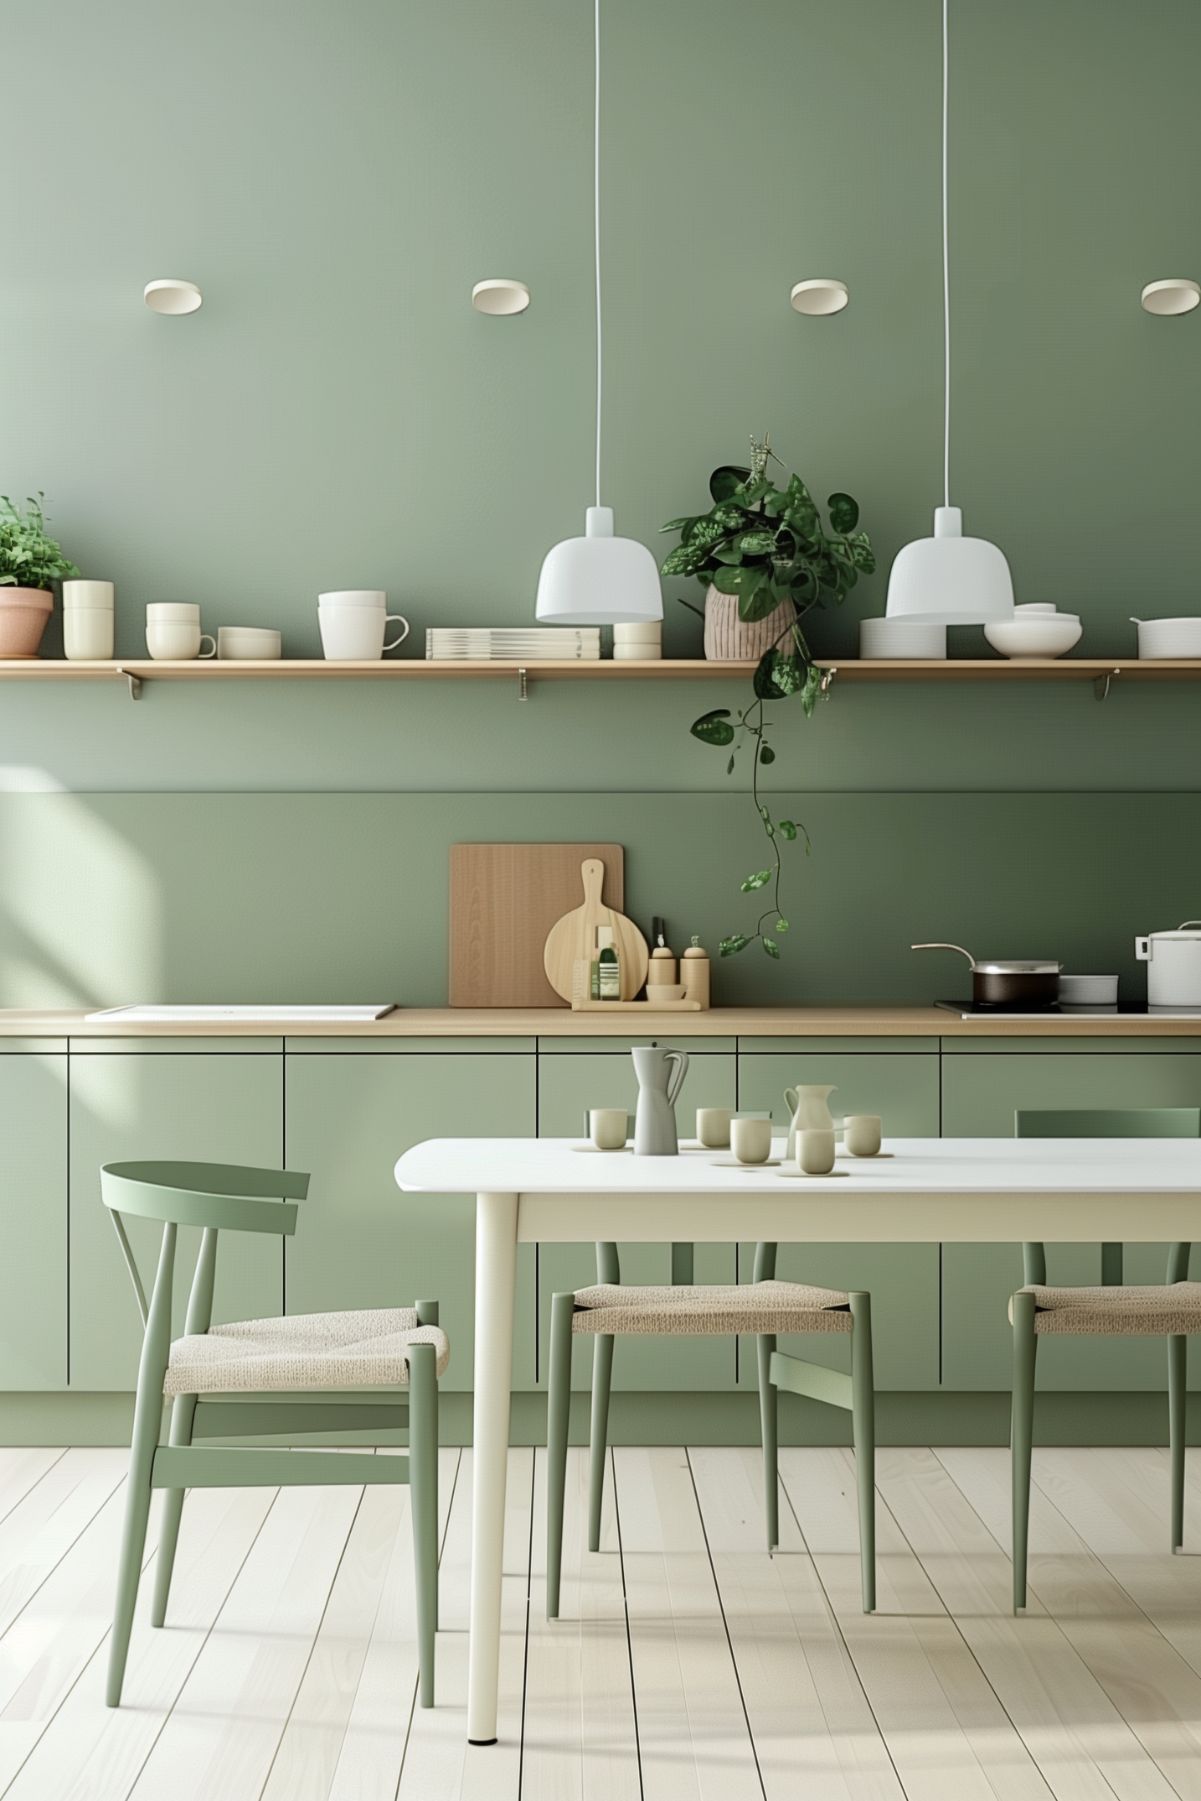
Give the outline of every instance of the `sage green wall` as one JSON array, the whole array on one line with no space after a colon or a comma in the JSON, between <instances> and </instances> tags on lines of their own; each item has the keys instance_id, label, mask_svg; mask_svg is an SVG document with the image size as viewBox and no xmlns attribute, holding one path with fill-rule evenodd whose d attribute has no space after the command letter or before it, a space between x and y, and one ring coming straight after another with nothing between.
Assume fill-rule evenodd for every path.
<instances>
[{"instance_id":1,"label":"sage green wall","mask_svg":"<svg viewBox=\"0 0 1201 1801\"><path fill-rule=\"evenodd\" d=\"M293 654L316 650L314 595L325 586L383 584L415 625L528 619L542 551L578 526L591 485L591 9L587 0L209 0L47 0L4 21L10 188L0 280L0 490L46 489L61 537L87 572L118 580L120 649L135 652L148 599L193 597L217 621L280 625ZM820 492L856 492L885 568L899 542L926 531L940 483L938 0L604 0L607 493L625 529L652 542L659 520L698 504L708 470L763 428ZM1084 614L1087 650L1130 653L1128 614L1193 610L1201 318L1153 320L1137 304L1147 278L1198 271L1195 71L1201 58L1201 10L1190 0L1098 7L1093 0L954 0L955 499L1010 554L1021 599L1052 599ZM506 687L151 687L138 707L118 688L0 690L0 785L129 793L121 822L81 797L68 844L52 802L42 831L75 881L100 843L127 836L159 919L181 906L179 844L194 814L134 799L146 791L426 791L437 821L353 868L405 874L402 924L425 955L441 930L444 842L457 836L612 832L627 842L635 898L715 935L739 921L733 880L757 847L722 777L722 760L686 736L692 714L737 693L731 685L538 688L523 707ZM954 930L997 950L1034 935L1046 894L1066 956L1068 898L1090 917L1088 952L1124 969L1130 934L1201 909L1182 866L1180 810L1139 794L1198 788L1196 688L1121 690L1100 707L1085 688L843 689L809 726L792 714L779 733L778 782L817 827L814 859L797 865L813 950L783 971L726 972L729 997L931 990L898 944ZM285 861L324 862L351 813L334 812L327 837L286 840L216 824L195 907L228 873L226 830L260 890L287 893ZM9 965L0 1000L57 997L60 975L19 947L39 885L10 855L0 871ZM170 926L159 991L226 993L227 949ZM77 919L67 987L114 1000L122 961ZM793 280L830 271L849 281L852 304L837 320L800 320L786 304ZM178 272L201 283L207 303L193 319L158 319L140 304L145 280ZM519 274L535 296L523 319L481 319L467 303L474 279ZM845 652L860 614L882 610L881 576L812 632L817 648ZM415 998L441 999L437 964L406 957L400 934L377 964ZM668 650L694 651L700 627L670 586ZM344 969L321 923L309 967ZM885 914L904 870L897 933L861 931ZM1032 841L1021 792L1050 797ZM50 898L42 918L74 917L83 897ZM276 984L269 934L254 952Z\"/></svg>"}]
</instances>

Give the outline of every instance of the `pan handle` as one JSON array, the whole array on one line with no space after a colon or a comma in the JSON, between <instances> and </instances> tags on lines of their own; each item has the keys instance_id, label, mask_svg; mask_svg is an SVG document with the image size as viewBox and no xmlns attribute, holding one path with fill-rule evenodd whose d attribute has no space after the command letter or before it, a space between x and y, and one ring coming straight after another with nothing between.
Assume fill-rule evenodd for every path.
<instances>
[{"instance_id":1,"label":"pan handle","mask_svg":"<svg viewBox=\"0 0 1201 1801\"><path fill-rule=\"evenodd\" d=\"M910 945L911 950L943 948L956 951L966 958L973 970L975 970L975 963L973 955L961 946L944 942L936 942Z\"/></svg>"}]
</instances>

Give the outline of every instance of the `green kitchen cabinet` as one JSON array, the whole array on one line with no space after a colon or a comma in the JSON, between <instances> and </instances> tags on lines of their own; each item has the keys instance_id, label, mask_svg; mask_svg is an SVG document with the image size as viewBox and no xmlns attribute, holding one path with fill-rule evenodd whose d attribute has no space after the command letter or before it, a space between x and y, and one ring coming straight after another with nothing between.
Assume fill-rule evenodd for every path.
<instances>
[{"instance_id":1,"label":"green kitchen cabinet","mask_svg":"<svg viewBox=\"0 0 1201 1801\"><path fill-rule=\"evenodd\" d=\"M287 1312L409 1306L417 1297L438 1299L452 1357L443 1389L472 1389L474 1297L474 1197L401 1193L392 1172L401 1153L424 1138L456 1136L530 1136L535 1130L535 1071L533 1055L498 1051L481 1054L289 1054L286 1058L286 1140L289 1165L309 1171L313 1177L296 1235L285 1247ZM534 1249L519 1247L513 1376L516 1387L529 1388L534 1380L535 1336Z\"/></svg>"},{"instance_id":2,"label":"green kitchen cabinet","mask_svg":"<svg viewBox=\"0 0 1201 1801\"><path fill-rule=\"evenodd\" d=\"M584 1115L589 1107L615 1106L634 1111L638 1087L627 1045L620 1042L605 1050L541 1055L539 1061L538 1134L584 1139ZM615 1390L729 1390L735 1386L736 1360L734 1339L630 1337L618 1341L613 1361ZM694 1050L683 1037L671 1040L692 1059L676 1109L680 1140L693 1137L698 1106L735 1106L736 1085L735 1058L731 1051ZM539 1247L539 1379L545 1381L551 1295L587 1285L596 1280L595 1254L591 1245L543 1245ZM634 1283L665 1283L671 1280L671 1251L667 1245L632 1244L619 1246L622 1281ZM737 1278L736 1247L710 1244L695 1248L694 1273L697 1282L734 1282ZM579 1350L573 1361L573 1386L589 1386L592 1356L586 1348ZM581 1156L623 1155L582 1151Z\"/></svg>"},{"instance_id":3,"label":"green kitchen cabinet","mask_svg":"<svg viewBox=\"0 0 1201 1801\"><path fill-rule=\"evenodd\" d=\"M943 1131L949 1136L1012 1136L1017 1109L1195 1106L1201 1104L1201 1058L1190 1052L1086 1053L981 1051L975 1046L971 1054L945 1054L943 1060ZM1009 1297L1022 1281L1020 1248L1008 1244L947 1245L943 1252L943 1383L948 1389L1007 1390L1011 1382L1012 1343L1007 1314ZM1162 1339L1051 1336L1040 1339L1038 1358L1039 1389L1116 1391L1166 1389L1166 1351ZM1100 1282L1100 1246L1047 1244L1048 1281L1054 1285ZM1123 1270L1127 1281L1161 1283L1166 1272L1166 1246L1127 1244ZM1192 1386L1201 1386L1201 1359L1192 1358Z\"/></svg>"},{"instance_id":4,"label":"green kitchen cabinet","mask_svg":"<svg viewBox=\"0 0 1201 1801\"><path fill-rule=\"evenodd\" d=\"M133 1390L142 1334L132 1288L112 1225L99 1193L99 1166L115 1160L171 1158L279 1166L282 1156L282 1057L278 1051L156 1053L71 1054L69 1077L69 1214L70 1222L69 1383L78 1391ZM282 1305L282 1260L280 1240L230 1233L217 1263L214 1320L277 1315ZM152 1282L161 1228L152 1222L131 1218L126 1227L148 1293ZM180 1330L199 1234L181 1229L176 1264L176 1330Z\"/></svg>"},{"instance_id":5,"label":"green kitchen cabinet","mask_svg":"<svg viewBox=\"0 0 1201 1801\"><path fill-rule=\"evenodd\" d=\"M781 1245L778 1270L780 1279L814 1283L838 1289L862 1288L871 1292L876 1384L879 1389L918 1390L937 1389L939 1376L939 1254L937 1245L905 1244ZM939 1061L937 1051L816 1053L800 1046L795 1052L739 1055L739 1106L748 1110L771 1110L776 1130L787 1130L788 1116L783 1089L806 1083L835 1084L829 1103L836 1119L845 1113L879 1113L886 1137L939 1136ZM780 1348L841 1369L849 1369L849 1346L843 1335L825 1335L808 1339L781 1339ZM755 1386L757 1378L753 1339L741 1345L739 1377L741 1386ZM754 1246L741 1247L741 1279L751 1280Z\"/></svg>"},{"instance_id":6,"label":"green kitchen cabinet","mask_svg":"<svg viewBox=\"0 0 1201 1801\"><path fill-rule=\"evenodd\" d=\"M0 1261L0 1388L23 1391L64 1388L67 1378L67 1055L63 1052L25 1052L0 1055L0 1130L5 1152L0 1169L0 1231L5 1251Z\"/></svg>"}]
</instances>

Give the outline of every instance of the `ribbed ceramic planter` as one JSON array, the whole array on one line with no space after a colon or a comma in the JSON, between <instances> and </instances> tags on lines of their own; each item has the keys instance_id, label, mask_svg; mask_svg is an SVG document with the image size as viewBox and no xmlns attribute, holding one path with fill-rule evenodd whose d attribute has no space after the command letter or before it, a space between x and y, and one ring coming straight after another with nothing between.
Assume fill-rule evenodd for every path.
<instances>
[{"instance_id":1,"label":"ribbed ceramic planter","mask_svg":"<svg viewBox=\"0 0 1201 1801\"><path fill-rule=\"evenodd\" d=\"M738 596L725 595L710 585L705 605L704 649L707 660L734 660L757 661L778 639L795 616L795 607L786 600L763 619L748 623L738 618Z\"/></svg>"},{"instance_id":2,"label":"ribbed ceramic planter","mask_svg":"<svg viewBox=\"0 0 1201 1801\"><path fill-rule=\"evenodd\" d=\"M48 619L53 609L53 596L51 592L38 589L0 585L0 659L31 658L37 656Z\"/></svg>"}]
</instances>

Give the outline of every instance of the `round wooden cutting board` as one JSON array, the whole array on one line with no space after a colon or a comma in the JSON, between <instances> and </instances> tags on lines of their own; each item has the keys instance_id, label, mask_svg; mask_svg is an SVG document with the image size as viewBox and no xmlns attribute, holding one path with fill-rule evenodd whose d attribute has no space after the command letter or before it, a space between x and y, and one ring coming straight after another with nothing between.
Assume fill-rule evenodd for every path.
<instances>
[{"instance_id":1,"label":"round wooden cutting board","mask_svg":"<svg viewBox=\"0 0 1201 1801\"><path fill-rule=\"evenodd\" d=\"M545 944L544 965L547 978L555 992L568 1001L572 998L573 966L578 959L590 960L596 955L597 927L610 926L619 960L621 1000L632 1000L646 981L649 957L646 941L631 920L621 913L604 905L601 898L605 864L596 859L586 859L581 864L584 900L580 907L564 915L551 929Z\"/></svg>"}]
</instances>

